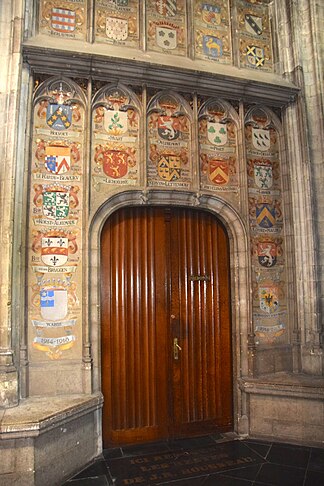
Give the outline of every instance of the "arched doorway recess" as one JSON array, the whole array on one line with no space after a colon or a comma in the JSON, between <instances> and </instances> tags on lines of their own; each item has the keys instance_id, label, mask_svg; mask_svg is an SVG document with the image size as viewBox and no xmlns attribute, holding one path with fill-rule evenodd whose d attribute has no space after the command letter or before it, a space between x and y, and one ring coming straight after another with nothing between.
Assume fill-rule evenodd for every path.
<instances>
[{"instance_id":1,"label":"arched doorway recess","mask_svg":"<svg viewBox=\"0 0 324 486\"><path fill-rule=\"evenodd\" d=\"M196 194L160 191L151 191L145 194L139 191L127 191L129 192L114 196L104 205L101 208L95 216L91 228L91 241L92 245L91 258L92 262L91 269L91 320L93 324L97 321L98 315L98 307L105 313L105 296L100 298L100 290L103 284L107 286L107 282L103 282L101 268L104 263L104 259L100 256L101 250L100 235L106 220L119 208L133 206L139 206L146 207L159 206L159 209L155 208L155 211L162 211L164 220L167 213L174 212L173 208L182 206L184 212L196 214L202 214L207 221L215 220L223 239L226 247L226 232L212 215L212 212L224 225L229 235L230 271L230 275L227 282L228 290L228 296L231 291L231 302L228 302L228 313L231 312L232 316L232 331L228 335L228 340L227 353L232 342L233 350L233 363L230 358L228 367L231 370L226 379L231 391L227 398L222 401L221 394L222 385L221 384L218 392L218 409L225 409L227 406L226 418L220 419L219 425L223 427L223 429L230 428L240 431L240 424L246 423L245 410L245 406L242 402L240 392L237 386L237 377L243 376L248 374L248 352L247 348L248 324L249 320L247 317L249 313L246 284L243 288L239 283L247 281L247 264L248 258L245 246L246 244L246 237L244 227L237 213L226 203L210 196L202 196L198 198ZM194 435L208 431L210 425L215 425L215 417L209 425L207 420L205 427L200 420L193 420L191 425L185 424L181 417L183 417L183 409L175 409L174 405L186 393L183 387L178 385L180 381L178 361L175 357L177 343L181 348L184 341L180 342L184 334L191 333L190 329L181 330L177 321L177 316L171 308L169 300L162 302L162 308L167 302L169 319L174 320L173 324L173 330L169 331L167 335L161 337L162 340L168 340L168 349L171 338L172 349L168 356L160 358L167 363L166 369L169 371L158 370L169 380L170 364L171 362L171 370L172 380L171 388L162 390L155 398L160 400L165 395L164 420L162 417L162 423L167 424L168 432L165 429L158 432L153 430L143 440L152 440L170 435ZM101 390L101 383L106 378L102 377L107 373L105 357L100 354L102 347L100 344L102 339L106 339L107 344L107 336L101 335L98 326L91 325L91 334L92 342L98 343L98 355L94 354L94 378L93 382ZM120 425L116 425L116 433L108 439L108 444L119 443L136 442L143 439L143 431L137 430L125 415L123 419L125 419L133 430L134 434L123 436ZM111 412L116 403L120 403L120 398L115 394L118 386L117 382L120 378L117 373L111 380L112 374L109 379L111 387L111 381L115 380L115 389L110 387L110 391L105 398L108 408ZM199 269L189 273L187 271L187 277L191 277L190 286L206 286L209 276L203 273ZM121 362L117 363L121 355L126 356L126 353L131 353L132 357L140 348L140 340L143 336L134 336L138 340L136 349L133 347L122 353L118 353L121 335L118 335L115 341L115 357L120 354L115 364L116 368L121 367ZM138 394L136 399L138 404L141 404L141 398L143 393L138 386L134 388L133 393L134 398ZM198 396L198 408L208 406L200 400L204 392L203 388L206 384L201 385L200 399ZM206 350L202 346L206 344L206 339L200 337L200 349L197 354L204 354ZM138 279L136 263L132 254L132 265L135 265L135 271L130 278ZM129 384L125 383L123 403L127 403L124 399L129 396L130 390L126 391ZM166 280L171 279L175 279L173 288L175 288L175 283L179 276L174 276L172 273L167 275ZM188 353L185 359L193 371L195 361L188 359ZM179 227L179 211L177 209L175 219L175 225ZM168 251L170 256L170 250L174 258L174 248L169 246ZM187 370L186 375L187 383L190 378L190 371ZM198 208L208 210L197 213L194 209ZM117 306L122 315L124 311L119 303ZM210 367L210 374L216 373L217 370ZM234 395L234 415L232 407L232 395ZM130 414L135 413L130 402ZM131 329L132 339L137 330ZM149 370L152 365L147 355ZM114 415L123 414L120 409ZM224 255L221 258L222 262L227 259ZM162 252L158 259L163 253L163 247L157 251ZM128 307L132 307L132 297ZM108 342L112 336L108 332ZM234 378L232 387L232 368ZM165 207L172 208L165 212ZM148 334L145 338L147 347ZM156 291L156 289L151 288L150 292ZM169 295L166 299L170 299L170 292L168 289ZM131 361L135 367L139 365ZM103 236L103 245L105 245L104 240L106 236ZM184 208L191 208L190 212ZM183 351L178 348L179 354ZM139 308L134 311L139 313ZM143 312L147 314L147 312L144 308ZM136 316L137 320L142 316ZM101 369L101 363L105 365ZM186 409L185 414L190 413ZM224 266L223 272L227 271ZM110 251L107 248L103 251ZM126 346L124 342L121 346ZM152 351L157 352L156 348ZM228 404L225 406L226 399ZM129 233L128 240L131 237ZM200 301L200 310L202 313ZM116 312L116 306L113 311ZM134 401L133 405L137 406ZM190 231L194 231L192 227ZM194 410L194 414L198 412ZM116 245L115 252L118 245ZM173 267L176 268L177 264Z\"/></svg>"},{"instance_id":2,"label":"arched doorway recess","mask_svg":"<svg viewBox=\"0 0 324 486\"><path fill-rule=\"evenodd\" d=\"M159 207L134 207L117 210L107 221L102 231L101 246L101 311L102 333L102 386L105 399L103 413L103 435L105 444L116 445L212 432L229 430L233 428L232 395L232 375L228 244L226 232L211 214L189 208Z\"/></svg>"}]
</instances>

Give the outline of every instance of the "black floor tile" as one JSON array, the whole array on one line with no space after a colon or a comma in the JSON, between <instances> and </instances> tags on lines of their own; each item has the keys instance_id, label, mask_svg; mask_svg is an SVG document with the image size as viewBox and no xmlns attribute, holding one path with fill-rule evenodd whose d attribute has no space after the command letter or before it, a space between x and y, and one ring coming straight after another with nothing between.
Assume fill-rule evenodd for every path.
<instances>
[{"instance_id":1,"label":"black floor tile","mask_svg":"<svg viewBox=\"0 0 324 486\"><path fill-rule=\"evenodd\" d=\"M202 476L248 466L264 462L261 457L239 441L232 441L234 442L215 443L186 450L176 448L172 451L152 454L144 454L137 456L127 456L115 459L106 459L112 478L116 478L116 486L126 484L155 484L179 481L181 479L188 481Z\"/></svg>"},{"instance_id":2,"label":"black floor tile","mask_svg":"<svg viewBox=\"0 0 324 486\"><path fill-rule=\"evenodd\" d=\"M78 475L66 482L64 486L124 486L128 485L141 486L248 486L263 486L267 485L278 486L324 486L324 450L291 445L265 442L257 440L234 440L222 442L217 442L213 436L182 440L167 441L123 448L116 448L104 450L102 457L82 471Z\"/></svg>"},{"instance_id":3,"label":"black floor tile","mask_svg":"<svg viewBox=\"0 0 324 486\"><path fill-rule=\"evenodd\" d=\"M104 459L99 459L88 467L75 476L75 479L89 478L94 477L103 476L107 474L108 474L108 469L106 463Z\"/></svg>"},{"instance_id":4,"label":"black floor tile","mask_svg":"<svg viewBox=\"0 0 324 486\"><path fill-rule=\"evenodd\" d=\"M308 467L311 470L315 471L324 472L324 449L318 449L312 448L311 450L310 459Z\"/></svg>"},{"instance_id":5,"label":"black floor tile","mask_svg":"<svg viewBox=\"0 0 324 486\"><path fill-rule=\"evenodd\" d=\"M200 447L204 447L210 445L214 445L215 441L212 436L205 436L201 437L197 437L186 439L179 439L169 440L169 446L172 450L176 448L187 449L191 449Z\"/></svg>"},{"instance_id":6,"label":"black floor tile","mask_svg":"<svg viewBox=\"0 0 324 486\"><path fill-rule=\"evenodd\" d=\"M222 472L222 475L229 477L236 478L238 478L252 481L255 480L259 472L261 465L253 465L255 466L244 467L232 470L227 470L229 471Z\"/></svg>"},{"instance_id":7,"label":"black floor tile","mask_svg":"<svg viewBox=\"0 0 324 486\"><path fill-rule=\"evenodd\" d=\"M288 465L302 468L306 468L309 460L310 454L310 448L298 446L277 444L273 444L267 456L267 461L277 464Z\"/></svg>"},{"instance_id":8,"label":"black floor tile","mask_svg":"<svg viewBox=\"0 0 324 486\"><path fill-rule=\"evenodd\" d=\"M123 453L121 448L112 448L110 449L104 449L103 451L103 455L104 459L108 459L122 457Z\"/></svg>"},{"instance_id":9,"label":"black floor tile","mask_svg":"<svg viewBox=\"0 0 324 486\"><path fill-rule=\"evenodd\" d=\"M107 477L105 476L98 476L98 477L74 479L67 482L64 486L109 486L110 484Z\"/></svg>"},{"instance_id":10,"label":"black floor tile","mask_svg":"<svg viewBox=\"0 0 324 486\"><path fill-rule=\"evenodd\" d=\"M323 486L324 484L324 472L321 472L309 470L308 471L306 475L306 479L304 485L305 486Z\"/></svg>"},{"instance_id":11,"label":"black floor tile","mask_svg":"<svg viewBox=\"0 0 324 486\"><path fill-rule=\"evenodd\" d=\"M142 455L145 454L165 452L169 451L169 447L166 441L164 442L156 442L148 444L141 444L129 446L122 447L122 452L124 456Z\"/></svg>"},{"instance_id":12,"label":"black floor tile","mask_svg":"<svg viewBox=\"0 0 324 486\"><path fill-rule=\"evenodd\" d=\"M297 468L285 465L282 465L266 463L261 466L260 471L256 479L257 482L264 483L268 485L283 486L303 486L304 478L305 474L305 470L301 468Z\"/></svg>"},{"instance_id":13,"label":"black floor tile","mask_svg":"<svg viewBox=\"0 0 324 486\"><path fill-rule=\"evenodd\" d=\"M164 486L168 485L173 486L203 486L206 478L206 476L201 476L203 477L194 478L190 478L182 479L174 481L170 481L159 483L157 483L157 486Z\"/></svg>"},{"instance_id":14,"label":"black floor tile","mask_svg":"<svg viewBox=\"0 0 324 486\"><path fill-rule=\"evenodd\" d=\"M248 486L253 485L253 482L240 479L229 478L222 475L212 475L206 478L206 479L202 486Z\"/></svg>"},{"instance_id":15,"label":"black floor tile","mask_svg":"<svg viewBox=\"0 0 324 486\"><path fill-rule=\"evenodd\" d=\"M263 442L249 440L245 440L244 443L245 444L251 449L255 452L259 454L261 457L266 458L272 444Z\"/></svg>"}]
</instances>

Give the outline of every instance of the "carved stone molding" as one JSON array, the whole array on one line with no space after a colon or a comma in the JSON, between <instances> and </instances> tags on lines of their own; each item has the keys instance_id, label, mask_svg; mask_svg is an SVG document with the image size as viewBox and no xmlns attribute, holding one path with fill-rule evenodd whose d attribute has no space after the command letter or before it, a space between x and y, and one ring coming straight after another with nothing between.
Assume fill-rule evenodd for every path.
<instances>
[{"instance_id":1,"label":"carved stone molding","mask_svg":"<svg viewBox=\"0 0 324 486\"><path fill-rule=\"evenodd\" d=\"M98 55L91 53L61 50L50 47L38 47L30 42L23 47L24 60L34 73L46 73L54 75L61 74L70 75L72 71L74 76L89 77L119 81L129 85L144 83L148 86L160 88L171 88L191 92L196 91L203 95L213 96L217 95L224 98L249 101L269 104L273 106L283 106L293 102L299 90L296 86L277 75L264 73L258 73L251 79L251 73L234 67L227 67L218 72L210 72L199 69L199 65L188 62L182 62L182 67L165 65L161 64L130 59L118 59L108 56Z\"/></svg>"}]
</instances>

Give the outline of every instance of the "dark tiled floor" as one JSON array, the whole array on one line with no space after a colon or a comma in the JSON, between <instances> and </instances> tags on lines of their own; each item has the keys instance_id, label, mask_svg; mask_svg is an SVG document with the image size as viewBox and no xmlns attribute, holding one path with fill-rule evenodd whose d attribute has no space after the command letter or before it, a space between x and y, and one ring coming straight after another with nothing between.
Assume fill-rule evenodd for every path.
<instances>
[{"instance_id":1,"label":"dark tiled floor","mask_svg":"<svg viewBox=\"0 0 324 486\"><path fill-rule=\"evenodd\" d=\"M320 449L252 440L239 440L225 434L224 435L175 440L143 445L104 450L103 455L87 468L64 484L64 486L130 486L168 485L175 486L263 486L267 485L282 486L324 486L324 449Z\"/></svg>"}]
</instances>

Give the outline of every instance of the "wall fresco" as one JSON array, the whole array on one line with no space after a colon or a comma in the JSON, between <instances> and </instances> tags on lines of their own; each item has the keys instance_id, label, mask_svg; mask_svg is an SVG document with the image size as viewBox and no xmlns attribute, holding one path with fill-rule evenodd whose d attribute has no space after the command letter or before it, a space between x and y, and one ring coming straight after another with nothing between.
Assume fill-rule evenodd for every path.
<instances>
[{"instance_id":1,"label":"wall fresco","mask_svg":"<svg viewBox=\"0 0 324 486\"><path fill-rule=\"evenodd\" d=\"M269 14L269 8L268 4L259 0L235 0L236 12L235 19L237 19L236 28L238 33L239 53L239 63L241 67L263 71L273 71L272 49Z\"/></svg>"},{"instance_id":2,"label":"wall fresco","mask_svg":"<svg viewBox=\"0 0 324 486\"><path fill-rule=\"evenodd\" d=\"M240 180L244 180L239 168L238 113L232 105L224 100L203 98L197 100L199 106L197 127L193 129L193 109L195 101L189 94L186 98L172 91L146 92L139 86L136 93L121 84L99 85L92 102L90 189L91 210L96 210L113 193L142 187L187 190L192 191L196 184L192 175L198 171L200 192L219 196L239 208L242 202ZM85 98L81 89L70 80L53 78L38 88L35 95L34 126L32 146L28 271L30 340L31 360L70 358L77 357L81 347L82 260L81 256L84 219L84 168ZM264 345L287 342L288 304L287 280L279 139L274 116L268 109L255 106L246 109L245 132L246 173L252 271L252 302L254 329L258 341ZM142 101L148 97L145 134ZM193 132L198 134L197 140L192 139Z\"/></svg>"},{"instance_id":3,"label":"wall fresco","mask_svg":"<svg viewBox=\"0 0 324 486\"><path fill-rule=\"evenodd\" d=\"M59 0L41 0L39 11L40 18L39 25L39 31L42 33L57 37L86 40L87 31L87 1L83 0L71 0L67 1Z\"/></svg>"},{"instance_id":4,"label":"wall fresco","mask_svg":"<svg viewBox=\"0 0 324 486\"><path fill-rule=\"evenodd\" d=\"M234 111L227 103L210 100L200 108L198 119L199 153L200 165L200 188L206 190L221 193L226 197L234 195L237 204L238 189L237 142L236 126L230 113Z\"/></svg>"},{"instance_id":5,"label":"wall fresco","mask_svg":"<svg viewBox=\"0 0 324 486\"><path fill-rule=\"evenodd\" d=\"M113 45L117 45L129 47L139 47L140 38L139 15L139 0L117 0L113 2L110 0L95 0L95 39L99 42L105 42Z\"/></svg>"},{"instance_id":6,"label":"wall fresco","mask_svg":"<svg viewBox=\"0 0 324 486\"><path fill-rule=\"evenodd\" d=\"M228 0L211 0L207 2L203 2L200 0L195 0L193 22L193 30L195 38L195 57L198 58L228 64L232 62L230 24L230 17Z\"/></svg>"},{"instance_id":7,"label":"wall fresco","mask_svg":"<svg viewBox=\"0 0 324 486\"><path fill-rule=\"evenodd\" d=\"M139 0L95 0L93 4L94 14L94 41L115 46L121 46L199 59L215 63L235 65L245 68L268 72L273 72L272 43L270 24L269 4L266 0L215 0L187 2L183 0L164 0L140 2ZM87 37L87 0L41 0L39 11L39 32L52 36L93 41ZM188 22L193 25L188 31Z\"/></svg>"},{"instance_id":8,"label":"wall fresco","mask_svg":"<svg viewBox=\"0 0 324 486\"><path fill-rule=\"evenodd\" d=\"M187 46L186 19L186 4L185 0L161 0L157 1L146 1L146 35L147 49L150 50L162 52L169 54L186 55Z\"/></svg>"},{"instance_id":9,"label":"wall fresco","mask_svg":"<svg viewBox=\"0 0 324 486\"><path fill-rule=\"evenodd\" d=\"M282 199L278 134L272 123L271 114L255 107L247 115L245 130L245 138L247 158L247 166L251 244L253 288L253 313L255 334L261 344L270 344L274 342L286 342L287 316L287 290L284 254Z\"/></svg>"},{"instance_id":10,"label":"wall fresco","mask_svg":"<svg viewBox=\"0 0 324 486\"><path fill-rule=\"evenodd\" d=\"M141 107L137 96L126 88L119 85L118 88L114 86L104 88L98 92L94 100L92 122L92 179L94 190L99 191L124 186L133 186L139 184L139 176L140 144L139 136Z\"/></svg>"},{"instance_id":11,"label":"wall fresco","mask_svg":"<svg viewBox=\"0 0 324 486\"><path fill-rule=\"evenodd\" d=\"M80 349L81 333L81 310L82 278L81 259L82 237L83 159L84 107L72 82L55 79L38 88L35 97L33 142L32 147L30 212L29 232L30 238L28 271L29 293L29 305L31 360L44 359L44 355L51 359L73 358Z\"/></svg>"},{"instance_id":12,"label":"wall fresco","mask_svg":"<svg viewBox=\"0 0 324 486\"><path fill-rule=\"evenodd\" d=\"M147 172L147 180L148 186L152 186L182 188L189 188L192 182L191 116L190 115L191 110L184 99L177 95L166 93L162 93L152 99L148 107L147 135L148 139Z\"/></svg>"}]
</instances>

